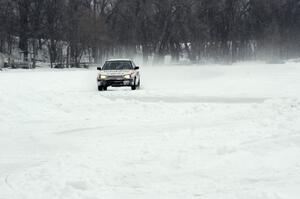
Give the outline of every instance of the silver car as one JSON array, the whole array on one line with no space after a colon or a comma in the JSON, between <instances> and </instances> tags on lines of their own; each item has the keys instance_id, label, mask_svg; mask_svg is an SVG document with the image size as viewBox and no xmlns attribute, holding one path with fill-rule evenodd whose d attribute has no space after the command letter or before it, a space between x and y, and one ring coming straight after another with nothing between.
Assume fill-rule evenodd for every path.
<instances>
[{"instance_id":1,"label":"silver car","mask_svg":"<svg viewBox=\"0 0 300 199\"><path fill-rule=\"evenodd\" d=\"M140 87L140 76L139 67L135 65L135 64L132 60L120 59L112 59L114 60L110 60L106 61L102 68L100 67L97 68L100 72L97 79L98 86L98 90L101 91L105 91L109 87L131 87L132 90L135 90Z\"/></svg>"}]
</instances>

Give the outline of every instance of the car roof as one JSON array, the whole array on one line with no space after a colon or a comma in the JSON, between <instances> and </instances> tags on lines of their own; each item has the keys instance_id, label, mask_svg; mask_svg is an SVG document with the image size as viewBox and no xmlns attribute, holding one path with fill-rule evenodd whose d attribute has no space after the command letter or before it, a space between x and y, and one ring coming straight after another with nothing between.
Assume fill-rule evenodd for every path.
<instances>
[{"instance_id":1,"label":"car roof","mask_svg":"<svg viewBox=\"0 0 300 199\"><path fill-rule=\"evenodd\" d=\"M110 59L106 61L128 61L132 62L132 60L130 59Z\"/></svg>"}]
</instances>

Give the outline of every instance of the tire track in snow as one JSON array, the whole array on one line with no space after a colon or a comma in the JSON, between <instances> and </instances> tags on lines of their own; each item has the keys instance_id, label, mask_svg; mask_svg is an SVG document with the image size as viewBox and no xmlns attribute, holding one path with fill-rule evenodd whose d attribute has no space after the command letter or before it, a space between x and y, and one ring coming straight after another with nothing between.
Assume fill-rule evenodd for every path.
<instances>
[{"instance_id":1,"label":"tire track in snow","mask_svg":"<svg viewBox=\"0 0 300 199\"><path fill-rule=\"evenodd\" d=\"M171 103L216 103L235 104L239 104L260 103L264 103L269 98L257 98L229 97L202 97L188 96L184 97L168 96L102 96L110 100L122 99L125 100L130 100L148 103L160 102Z\"/></svg>"}]
</instances>

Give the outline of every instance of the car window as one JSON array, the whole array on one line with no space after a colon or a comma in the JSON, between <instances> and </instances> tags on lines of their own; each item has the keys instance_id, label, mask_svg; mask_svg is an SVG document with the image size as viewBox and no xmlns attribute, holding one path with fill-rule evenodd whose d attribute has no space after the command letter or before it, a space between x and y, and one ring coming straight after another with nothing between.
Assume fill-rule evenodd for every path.
<instances>
[{"instance_id":1,"label":"car window","mask_svg":"<svg viewBox=\"0 0 300 199\"><path fill-rule=\"evenodd\" d=\"M133 68L137 67L136 66L134 62L132 62L132 63Z\"/></svg>"},{"instance_id":2,"label":"car window","mask_svg":"<svg viewBox=\"0 0 300 199\"><path fill-rule=\"evenodd\" d=\"M133 68L133 67L130 61L109 61L105 63L103 67L103 70L132 70Z\"/></svg>"}]
</instances>

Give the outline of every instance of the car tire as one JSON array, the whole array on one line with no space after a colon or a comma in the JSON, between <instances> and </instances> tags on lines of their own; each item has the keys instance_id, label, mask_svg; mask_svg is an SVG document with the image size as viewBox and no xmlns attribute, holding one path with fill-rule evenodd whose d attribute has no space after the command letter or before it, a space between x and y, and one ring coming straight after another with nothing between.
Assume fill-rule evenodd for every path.
<instances>
[{"instance_id":1,"label":"car tire","mask_svg":"<svg viewBox=\"0 0 300 199\"><path fill-rule=\"evenodd\" d=\"M103 87L103 90L106 91L107 91L107 87Z\"/></svg>"},{"instance_id":2,"label":"car tire","mask_svg":"<svg viewBox=\"0 0 300 199\"><path fill-rule=\"evenodd\" d=\"M131 86L131 90L136 90L136 86L134 85L135 86Z\"/></svg>"},{"instance_id":3,"label":"car tire","mask_svg":"<svg viewBox=\"0 0 300 199\"><path fill-rule=\"evenodd\" d=\"M141 84L141 82L140 77L138 83L137 87L140 88Z\"/></svg>"},{"instance_id":4,"label":"car tire","mask_svg":"<svg viewBox=\"0 0 300 199\"><path fill-rule=\"evenodd\" d=\"M98 91L103 91L103 87L102 86L98 86Z\"/></svg>"},{"instance_id":5,"label":"car tire","mask_svg":"<svg viewBox=\"0 0 300 199\"><path fill-rule=\"evenodd\" d=\"M134 85L131 86L131 90L136 90L137 86L136 85L136 79L134 79Z\"/></svg>"}]
</instances>

